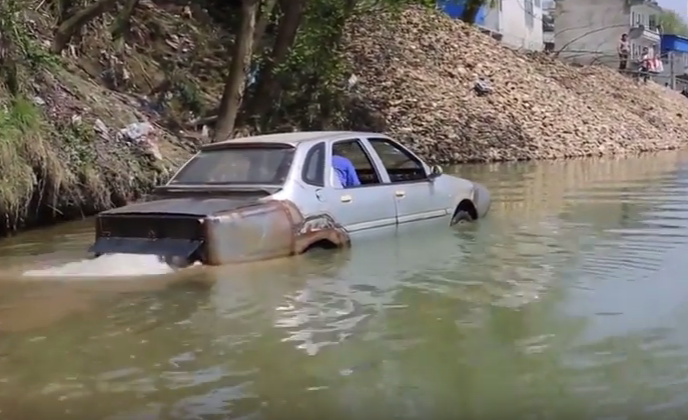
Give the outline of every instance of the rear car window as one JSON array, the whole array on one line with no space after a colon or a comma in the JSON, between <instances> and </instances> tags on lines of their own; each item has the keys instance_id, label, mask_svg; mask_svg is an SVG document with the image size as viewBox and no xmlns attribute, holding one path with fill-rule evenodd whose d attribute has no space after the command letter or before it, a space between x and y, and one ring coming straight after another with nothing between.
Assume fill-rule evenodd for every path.
<instances>
[{"instance_id":1,"label":"rear car window","mask_svg":"<svg viewBox=\"0 0 688 420\"><path fill-rule=\"evenodd\" d=\"M229 148L203 151L194 157L175 175L170 184L198 185L203 184L253 184L282 185L285 181L292 164L295 149L291 147L235 147Z\"/></svg>"}]
</instances>

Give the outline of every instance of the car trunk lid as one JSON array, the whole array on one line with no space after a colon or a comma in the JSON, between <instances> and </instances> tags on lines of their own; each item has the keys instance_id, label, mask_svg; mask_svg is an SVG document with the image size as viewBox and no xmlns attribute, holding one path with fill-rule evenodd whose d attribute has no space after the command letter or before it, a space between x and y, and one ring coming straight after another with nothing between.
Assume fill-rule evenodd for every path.
<instances>
[{"instance_id":1,"label":"car trunk lid","mask_svg":"<svg viewBox=\"0 0 688 420\"><path fill-rule=\"evenodd\" d=\"M178 256L187 258L200 248L204 241L203 218L192 214L171 214L148 212L150 213L125 213L103 214L99 215L96 222L96 241L88 250L98 255L111 253L152 254L162 256Z\"/></svg>"}]
</instances>

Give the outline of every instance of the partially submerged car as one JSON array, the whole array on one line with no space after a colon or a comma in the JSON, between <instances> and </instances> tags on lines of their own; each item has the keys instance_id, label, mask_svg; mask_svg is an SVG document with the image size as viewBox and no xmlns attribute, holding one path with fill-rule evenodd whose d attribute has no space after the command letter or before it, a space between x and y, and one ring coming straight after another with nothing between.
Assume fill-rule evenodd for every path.
<instances>
[{"instance_id":1,"label":"partially submerged car","mask_svg":"<svg viewBox=\"0 0 688 420\"><path fill-rule=\"evenodd\" d=\"M399 225L432 219L450 225L483 217L489 211L490 193L482 185L444 174L439 166L430 167L405 147L388 137L377 133L349 132L295 132L234 139L206 145L181 168L166 185L159 187L144 201L102 212L96 218L95 242L90 249L96 256L109 253L154 254L175 266L184 266L198 262L213 265L260 260L303 253L310 249L348 247L357 237L393 233ZM344 189L331 163L334 155L346 157L353 165L361 185Z\"/></svg>"}]
</instances>

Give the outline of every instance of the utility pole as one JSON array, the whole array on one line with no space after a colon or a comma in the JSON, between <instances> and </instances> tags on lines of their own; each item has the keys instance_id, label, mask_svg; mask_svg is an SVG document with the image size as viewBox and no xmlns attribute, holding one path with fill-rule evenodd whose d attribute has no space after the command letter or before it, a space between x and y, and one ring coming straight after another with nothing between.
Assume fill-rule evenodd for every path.
<instances>
[{"instance_id":1,"label":"utility pole","mask_svg":"<svg viewBox=\"0 0 688 420\"><path fill-rule=\"evenodd\" d=\"M670 67L670 86L672 90L676 90L676 81L674 52L669 50L668 54L668 58Z\"/></svg>"}]
</instances>

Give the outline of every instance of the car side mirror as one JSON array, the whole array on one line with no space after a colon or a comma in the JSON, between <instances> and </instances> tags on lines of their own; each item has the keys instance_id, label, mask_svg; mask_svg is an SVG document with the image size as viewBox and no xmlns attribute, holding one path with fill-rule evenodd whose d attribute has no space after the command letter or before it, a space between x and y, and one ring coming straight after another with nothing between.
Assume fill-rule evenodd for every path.
<instances>
[{"instance_id":1,"label":"car side mirror","mask_svg":"<svg viewBox=\"0 0 688 420\"><path fill-rule=\"evenodd\" d=\"M443 170L441 166L437 165L434 165L430 167L431 171L428 177L431 181L437 178L443 174Z\"/></svg>"}]
</instances>

